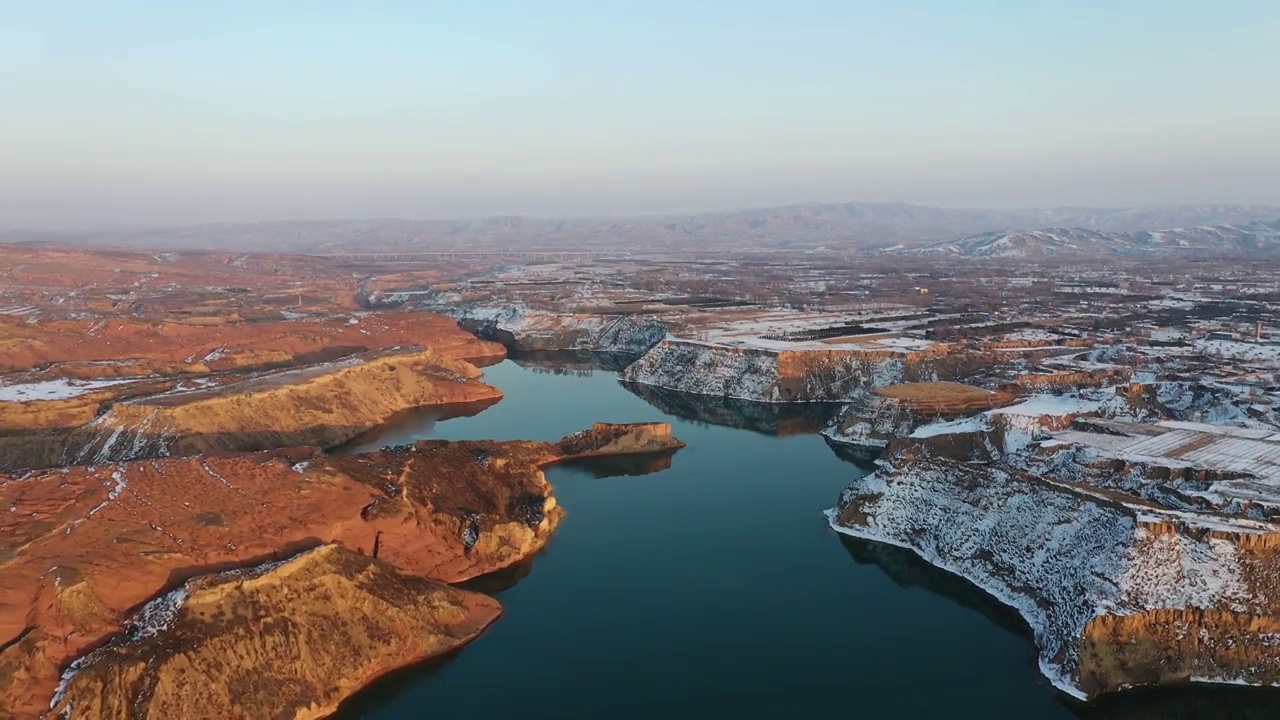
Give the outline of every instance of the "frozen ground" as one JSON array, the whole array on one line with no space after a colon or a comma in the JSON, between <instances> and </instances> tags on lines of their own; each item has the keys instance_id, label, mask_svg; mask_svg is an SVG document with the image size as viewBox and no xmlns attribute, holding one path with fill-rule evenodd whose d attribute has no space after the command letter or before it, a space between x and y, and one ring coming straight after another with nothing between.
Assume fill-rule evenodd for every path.
<instances>
[{"instance_id":1,"label":"frozen ground","mask_svg":"<svg viewBox=\"0 0 1280 720\"><path fill-rule=\"evenodd\" d=\"M132 380L130 379L92 380L60 379L0 385L0 402L23 402L57 400L72 398L114 385Z\"/></svg>"}]
</instances>

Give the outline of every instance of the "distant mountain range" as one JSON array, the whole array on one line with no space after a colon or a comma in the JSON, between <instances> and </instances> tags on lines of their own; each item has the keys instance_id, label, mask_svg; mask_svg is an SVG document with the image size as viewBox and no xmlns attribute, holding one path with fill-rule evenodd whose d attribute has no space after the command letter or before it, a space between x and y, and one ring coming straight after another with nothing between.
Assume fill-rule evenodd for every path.
<instances>
[{"instance_id":1,"label":"distant mountain range","mask_svg":"<svg viewBox=\"0 0 1280 720\"><path fill-rule=\"evenodd\" d=\"M1280 219L1280 207L1221 205L1113 208L1058 208L1023 210L956 209L895 203L850 203L797 205L692 215L655 217L550 219L527 217L499 217L458 221L383 219L206 224L153 230L76 233L0 232L0 241L85 242L156 249L203 248L243 251L339 253L535 249L675 252L679 251L734 252L794 249L852 251L878 246L903 245L893 253L920 246L939 248L932 253L996 257L1009 244L1026 248L1026 257L1067 251L1095 233L1094 247L1113 244L1139 246L1163 241L1137 239L1145 231L1152 238L1186 232L1204 239L1185 238L1191 244L1209 242L1208 226L1230 227L1223 235ZM1041 228L1071 228L1049 231L1043 242L1022 232ZM1191 230L1150 232L1171 227ZM981 248L994 245L989 254Z\"/></svg>"},{"instance_id":2,"label":"distant mountain range","mask_svg":"<svg viewBox=\"0 0 1280 720\"><path fill-rule=\"evenodd\" d=\"M1019 258L1034 259L1058 257L1159 256L1229 256L1252 257L1280 253L1280 220L1230 225L1187 227L1151 231L1117 232L1074 227L985 233L950 241L913 247L899 245L873 249L869 251L884 254L973 258Z\"/></svg>"}]
</instances>

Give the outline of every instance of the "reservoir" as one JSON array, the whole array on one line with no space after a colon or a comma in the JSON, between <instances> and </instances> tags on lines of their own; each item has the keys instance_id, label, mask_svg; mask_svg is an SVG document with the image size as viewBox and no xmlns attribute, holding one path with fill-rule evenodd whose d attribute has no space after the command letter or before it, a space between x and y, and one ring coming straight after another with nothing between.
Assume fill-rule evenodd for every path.
<instances>
[{"instance_id":1,"label":"reservoir","mask_svg":"<svg viewBox=\"0 0 1280 720\"><path fill-rule=\"evenodd\" d=\"M613 371L579 363L518 359L487 367L484 380L505 392L502 402L460 417L408 417L363 442L372 447L423 438L555 440L598 422L668 421L687 446L665 462L552 467L546 472L567 515L547 548L523 567L475 582L475 588L497 594L506 612L481 638L448 658L388 676L345 703L338 717L384 720L416 718L584 718L719 717L982 718L1280 718L1280 691L1202 687L1119 696L1085 707L1061 696L1037 672L1033 643L1017 617L963 580L930 567L909 551L852 540L829 529L822 513L866 466L839 457L815 432L830 408L761 406L627 389Z\"/></svg>"}]
</instances>

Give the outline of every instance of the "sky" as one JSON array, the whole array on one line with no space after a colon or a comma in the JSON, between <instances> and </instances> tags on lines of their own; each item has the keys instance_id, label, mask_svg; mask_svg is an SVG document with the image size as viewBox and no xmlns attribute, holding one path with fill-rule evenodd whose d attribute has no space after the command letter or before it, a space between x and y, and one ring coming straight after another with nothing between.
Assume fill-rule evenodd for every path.
<instances>
[{"instance_id":1,"label":"sky","mask_svg":"<svg viewBox=\"0 0 1280 720\"><path fill-rule=\"evenodd\" d=\"M217 221L367 217L454 218L494 215L585 216L683 213L815 201L897 201L964 207L1108 206L1213 202L1280 205L1280 7L1276 0L774 0L464 0L276 1L0 0L0 229L90 229Z\"/></svg>"}]
</instances>

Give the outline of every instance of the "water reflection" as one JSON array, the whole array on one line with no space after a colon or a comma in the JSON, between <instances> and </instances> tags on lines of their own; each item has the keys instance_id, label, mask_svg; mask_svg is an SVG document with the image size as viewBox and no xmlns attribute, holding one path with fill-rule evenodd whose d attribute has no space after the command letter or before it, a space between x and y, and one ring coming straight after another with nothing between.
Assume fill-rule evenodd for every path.
<instances>
[{"instance_id":1,"label":"water reflection","mask_svg":"<svg viewBox=\"0 0 1280 720\"><path fill-rule=\"evenodd\" d=\"M621 385L628 391L665 413L696 422L747 430L762 434L781 437L816 433L829 424L844 405L836 403L767 403L715 396L687 393L646 385L625 382Z\"/></svg>"},{"instance_id":2,"label":"water reflection","mask_svg":"<svg viewBox=\"0 0 1280 720\"><path fill-rule=\"evenodd\" d=\"M461 589L492 595L497 594L515 587L522 580L530 574L534 565L535 556L530 556L508 567L468 580L457 585Z\"/></svg>"},{"instance_id":3,"label":"water reflection","mask_svg":"<svg viewBox=\"0 0 1280 720\"><path fill-rule=\"evenodd\" d=\"M902 587L917 588L948 599L962 606L977 612L999 627L1013 633L1030 637L1030 630L1016 611L1000 603L975 585L959 576L940 569L923 560L914 552L905 548L864 540L837 533L840 542L856 563L863 565L874 565L896 584ZM1031 648L1028 657L1029 662L1035 663L1035 649Z\"/></svg>"},{"instance_id":4,"label":"water reflection","mask_svg":"<svg viewBox=\"0 0 1280 720\"><path fill-rule=\"evenodd\" d=\"M510 358L517 365L538 372L546 372L558 375L590 376L596 371L619 372L637 359L639 355L633 353L613 352L565 351L542 351L511 353Z\"/></svg>"},{"instance_id":5,"label":"water reflection","mask_svg":"<svg viewBox=\"0 0 1280 720\"><path fill-rule=\"evenodd\" d=\"M414 408L397 413L385 423L364 433L333 449L332 454L351 454L376 450L384 446L410 444L430 434L437 422L457 418L474 416L497 403L501 398L494 399Z\"/></svg>"},{"instance_id":6,"label":"water reflection","mask_svg":"<svg viewBox=\"0 0 1280 720\"><path fill-rule=\"evenodd\" d=\"M1092 720L1271 720L1280 717L1280 691L1269 688L1259 688L1201 685L1133 692L1102 699L1088 706L1072 702L1070 709L1077 717Z\"/></svg>"},{"instance_id":7,"label":"water reflection","mask_svg":"<svg viewBox=\"0 0 1280 720\"><path fill-rule=\"evenodd\" d=\"M328 716L328 720L356 720L365 716L387 698L402 695L410 690L461 654L469 650L464 646L441 655L390 672L380 677L344 699L333 713Z\"/></svg>"},{"instance_id":8,"label":"water reflection","mask_svg":"<svg viewBox=\"0 0 1280 720\"><path fill-rule=\"evenodd\" d=\"M832 441L824 436L828 446L837 457L856 466L865 473L873 472L876 467L876 461L881 453L881 449L867 446L858 446Z\"/></svg>"},{"instance_id":9,"label":"water reflection","mask_svg":"<svg viewBox=\"0 0 1280 720\"><path fill-rule=\"evenodd\" d=\"M671 468L675 450L652 453L584 458L562 463L562 467L578 471L597 479L610 477L641 476L663 471Z\"/></svg>"}]
</instances>

